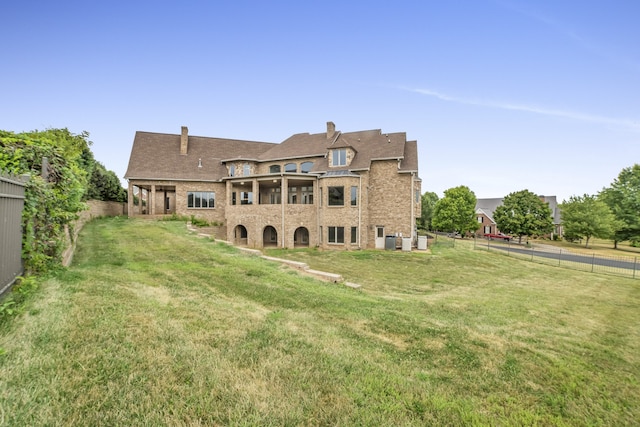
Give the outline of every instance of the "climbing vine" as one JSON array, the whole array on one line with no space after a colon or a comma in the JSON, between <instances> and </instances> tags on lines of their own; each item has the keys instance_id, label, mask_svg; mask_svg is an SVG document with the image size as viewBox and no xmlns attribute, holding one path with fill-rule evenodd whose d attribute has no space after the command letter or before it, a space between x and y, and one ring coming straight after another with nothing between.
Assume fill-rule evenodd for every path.
<instances>
[{"instance_id":1,"label":"climbing vine","mask_svg":"<svg viewBox=\"0 0 640 427\"><path fill-rule=\"evenodd\" d=\"M23 211L23 257L27 271L40 272L60 264L65 242L65 229L78 217L78 213L85 208L84 196L87 191L88 176L94 161L89 148L91 143L86 132L77 135L72 133L67 129L49 129L44 131L36 131L18 134L7 131L0 131L0 171L15 176L26 176L28 180L25 191L25 205Z\"/></svg>"}]
</instances>

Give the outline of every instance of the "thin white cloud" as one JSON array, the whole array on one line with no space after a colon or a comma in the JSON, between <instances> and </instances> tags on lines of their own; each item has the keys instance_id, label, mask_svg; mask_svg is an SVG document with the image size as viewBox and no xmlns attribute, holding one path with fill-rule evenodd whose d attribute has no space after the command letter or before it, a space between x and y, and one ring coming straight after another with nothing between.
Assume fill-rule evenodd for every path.
<instances>
[{"instance_id":1,"label":"thin white cloud","mask_svg":"<svg viewBox=\"0 0 640 427\"><path fill-rule=\"evenodd\" d=\"M443 101L461 104L501 109L515 111L521 111L543 115L583 121L592 123L608 125L629 128L636 131L640 131L640 120L634 120L622 118L616 118L587 114L579 112L546 108L533 105L520 104L516 104L508 102L500 102L459 97L450 95L427 89L412 89L402 88L405 90L439 99Z\"/></svg>"}]
</instances>

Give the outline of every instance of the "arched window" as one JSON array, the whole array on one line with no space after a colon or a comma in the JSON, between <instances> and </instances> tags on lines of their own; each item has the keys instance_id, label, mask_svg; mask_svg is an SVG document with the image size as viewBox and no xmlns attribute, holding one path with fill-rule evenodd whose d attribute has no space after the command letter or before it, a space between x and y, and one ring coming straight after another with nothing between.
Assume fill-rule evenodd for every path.
<instances>
[{"instance_id":1,"label":"arched window","mask_svg":"<svg viewBox=\"0 0 640 427\"><path fill-rule=\"evenodd\" d=\"M297 172L297 164L295 163L289 163L285 164L285 172L293 172L293 173Z\"/></svg>"},{"instance_id":2,"label":"arched window","mask_svg":"<svg viewBox=\"0 0 640 427\"><path fill-rule=\"evenodd\" d=\"M233 177L234 175L235 177L235 165L233 164L229 166L229 176Z\"/></svg>"},{"instance_id":3,"label":"arched window","mask_svg":"<svg viewBox=\"0 0 640 427\"><path fill-rule=\"evenodd\" d=\"M280 173L281 171L281 166L279 165L271 165L269 169L269 173Z\"/></svg>"},{"instance_id":4,"label":"arched window","mask_svg":"<svg viewBox=\"0 0 640 427\"><path fill-rule=\"evenodd\" d=\"M301 162L300 169L301 173L309 173L313 166L313 162L303 162L302 164Z\"/></svg>"}]
</instances>

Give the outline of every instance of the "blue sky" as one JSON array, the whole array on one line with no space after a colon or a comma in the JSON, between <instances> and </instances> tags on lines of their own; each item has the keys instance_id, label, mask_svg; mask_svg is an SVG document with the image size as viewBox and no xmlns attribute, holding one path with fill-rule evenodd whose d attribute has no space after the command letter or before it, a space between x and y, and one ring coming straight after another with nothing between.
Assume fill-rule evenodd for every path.
<instances>
[{"instance_id":1,"label":"blue sky","mask_svg":"<svg viewBox=\"0 0 640 427\"><path fill-rule=\"evenodd\" d=\"M184 124L193 135L279 142L298 132L323 133L329 120L342 132L381 128L383 132L406 132L409 139L418 141L422 191L434 191L441 197L445 189L466 184L479 198L500 197L525 189L564 200L573 195L594 194L610 184L624 168L640 161L640 2L633 0L594 1L590 0L523 1L519 0L433 1L248 1L43 1L23 0L1 4L0 128L17 132L63 126L75 133L88 130L96 159L123 178L136 130L178 134Z\"/></svg>"}]
</instances>

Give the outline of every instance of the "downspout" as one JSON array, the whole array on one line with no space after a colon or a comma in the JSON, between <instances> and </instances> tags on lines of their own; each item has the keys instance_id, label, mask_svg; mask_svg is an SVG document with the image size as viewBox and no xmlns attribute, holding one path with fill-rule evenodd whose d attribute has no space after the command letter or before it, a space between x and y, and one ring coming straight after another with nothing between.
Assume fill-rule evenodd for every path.
<instances>
[{"instance_id":1,"label":"downspout","mask_svg":"<svg viewBox=\"0 0 640 427\"><path fill-rule=\"evenodd\" d=\"M414 172L412 172L411 175L411 188L410 201L411 211L410 222L412 241L412 245L416 237L415 234L415 226L414 222L415 220L415 216L414 212L415 208L414 203L415 205L414 196L415 198L414 191Z\"/></svg>"},{"instance_id":2,"label":"downspout","mask_svg":"<svg viewBox=\"0 0 640 427\"><path fill-rule=\"evenodd\" d=\"M361 224L362 208L362 176L363 175L359 174L359 190L358 199L359 197L358 204L358 249L362 249L361 244L362 228Z\"/></svg>"},{"instance_id":3,"label":"downspout","mask_svg":"<svg viewBox=\"0 0 640 427\"><path fill-rule=\"evenodd\" d=\"M317 194L314 199L316 206L316 217L315 232L317 237L316 240L316 247L320 247L320 242L322 237L320 231L320 224L322 220L321 215L322 214L321 209L323 201L321 193L319 177L316 177L315 182L314 194L317 189Z\"/></svg>"},{"instance_id":4,"label":"downspout","mask_svg":"<svg viewBox=\"0 0 640 427\"><path fill-rule=\"evenodd\" d=\"M289 201L288 200L288 194L285 187L285 178L281 172L281 225L282 229L281 246L284 250L285 246L285 239L286 235L285 230L285 200Z\"/></svg>"}]
</instances>

